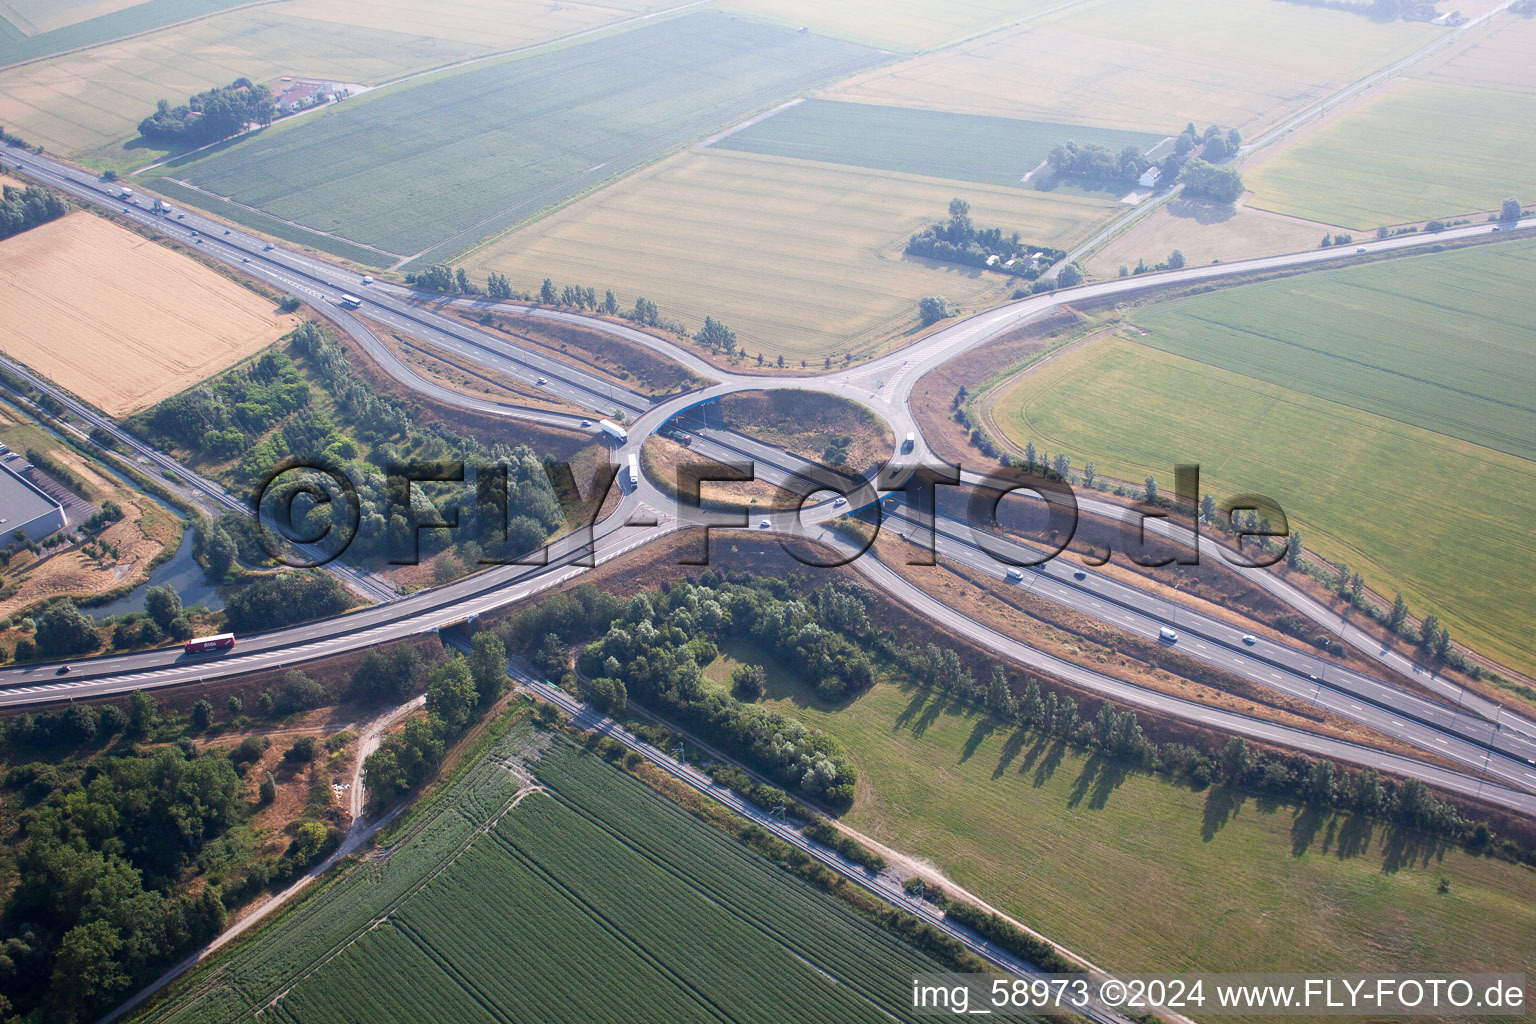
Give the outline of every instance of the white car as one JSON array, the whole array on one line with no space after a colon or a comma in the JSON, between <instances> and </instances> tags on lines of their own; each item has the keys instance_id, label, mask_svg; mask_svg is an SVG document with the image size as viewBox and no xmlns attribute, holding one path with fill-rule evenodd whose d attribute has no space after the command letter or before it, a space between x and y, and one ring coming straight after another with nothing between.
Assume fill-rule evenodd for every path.
<instances>
[{"instance_id":1,"label":"white car","mask_svg":"<svg viewBox=\"0 0 1536 1024\"><path fill-rule=\"evenodd\" d=\"M589 419L582 419L580 425L583 427L589 427L592 425L592 421Z\"/></svg>"},{"instance_id":2,"label":"white car","mask_svg":"<svg viewBox=\"0 0 1536 1024\"><path fill-rule=\"evenodd\" d=\"M271 251L275 249L275 245L271 243L268 243L263 246L263 251Z\"/></svg>"},{"instance_id":3,"label":"white car","mask_svg":"<svg viewBox=\"0 0 1536 1024\"><path fill-rule=\"evenodd\" d=\"M541 376L537 378L536 384L540 386L546 385L547 381L545 377Z\"/></svg>"},{"instance_id":4,"label":"white car","mask_svg":"<svg viewBox=\"0 0 1536 1024\"><path fill-rule=\"evenodd\" d=\"M770 522L767 518L762 520L760 520L759 527L763 529L766 529L770 527Z\"/></svg>"},{"instance_id":5,"label":"white car","mask_svg":"<svg viewBox=\"0 0 1536 1024\"><path fill-rule=\"evenodd\" d=\"M833 501L833 507L841 507L847 504L847 500L843 497L839 497Z\"/></svg>"},{"instance_id":6,"label":"white car","mask_svg":"<svg viewBox=\"0 0 1536 1024\"><path fill-rule=\"evenodd\" d=\"M369 275L364 275L361 280L361 283L366 286L372 284L375 280L373 276Z\"/></svg>"},{"instance_id":7,"label":"white car","mask_svg":"<svg viewBox=\"0 0 1536 1024\"><path fill-rule=\"evenodd\" d=\"M1251 646L1256 644L1256 637L1251 634L1245 634L1241 637L1243 644Z\"/></svg>"},{"instance_id":8,"label":"white car","mask_svg":"<svg viewBox=\"0 0 1536 1024\"><path fill-rule=\"evenodd\" d=\"M1073 574L1074 579L1079 580L1084 580L1086 577L1086 572L1080 569L1074 571Z\"/></svg>"},{"instance_id":9,"label":"white car","mask_svg":"<svg viewBox=\"0 0 1536 1024\"><path fill-rule=\"evenodd\" d=\"M1364 253L1367 251L1366 247L1362 246L1361 247L1357 247L1356 252L1359 253Z\"/></svg>"}]
</instances>

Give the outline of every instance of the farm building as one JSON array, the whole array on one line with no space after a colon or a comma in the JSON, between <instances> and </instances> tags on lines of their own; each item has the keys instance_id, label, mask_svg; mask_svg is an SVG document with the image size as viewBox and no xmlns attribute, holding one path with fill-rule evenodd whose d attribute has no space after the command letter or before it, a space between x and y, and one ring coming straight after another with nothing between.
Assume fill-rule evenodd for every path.
<instances>
[{"instance_id":1,"label":"farm building","mask_svg":"<svg viewBox=\"0 0 1536 1024\"><path fill-rule=\"evenodd\" d=\"M290 113L313 105L326 99L323 93L327 83L316 81L299 81L285 88L276 98L277 108L284 113Z\"/></svg>"},{"instance_id":2,"label":"farm building","mask_svg":"<svg viewBox=\"0 0 1536 1024\"><path fill-rule=\"evenodd\" d=\"M28 478L31 468L20 456L0 445L0 548L8 545L22 532L27 539L36 540L47 536L69 525L68 517L62 504Z\"/></svg>"},{"instance_id":3,"label":"farm building","mask_svg":"<svg viewBox=\"0 0 1536 1024\"><path fill-rule=\"evenodd\" d=\"M1143 173L1138 180L1138 184L1142 187L1150 188L1155 187L1161 176L1161 169L1157 166L1152 166Z\"/></svg>"}]
</instances>

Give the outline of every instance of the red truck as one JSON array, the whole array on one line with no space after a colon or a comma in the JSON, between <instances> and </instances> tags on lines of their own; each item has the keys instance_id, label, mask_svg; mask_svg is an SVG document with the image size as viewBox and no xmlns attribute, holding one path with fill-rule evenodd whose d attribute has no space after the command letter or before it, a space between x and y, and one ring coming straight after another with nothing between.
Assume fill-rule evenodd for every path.
<instances>
[{"instance_id":1,"label":"red truck","mask_svg":"<svg viewBox=\"0 0 1536 1024\"><path fill-rule=\"evenodd\" d=\"M185 642L184 649L187 654L203 653L212 651L232 649L235 645L235 636L231 633L223 633L216 635L191 639Z\"/></svg>"}]
</instances>

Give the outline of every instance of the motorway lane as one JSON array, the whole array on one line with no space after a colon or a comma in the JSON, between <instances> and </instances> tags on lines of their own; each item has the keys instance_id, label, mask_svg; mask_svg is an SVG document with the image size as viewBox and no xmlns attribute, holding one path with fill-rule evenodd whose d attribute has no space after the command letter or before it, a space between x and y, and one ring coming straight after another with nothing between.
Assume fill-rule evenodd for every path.
<instances>
[{"instance_id":1,"label":"motorway lane","mask_svg":"<svg viewBox=\"0 0 1536 1024\"><path fill-rule=\"evenodd\" d=\"M1458 751L1464 764L1480 763L1487 749L1497 755L1509 781L1526 789L1536 784L1536 738L1523 729L1500 724L1469 709L1451 707L1337 665L1306 649L1256 637L1252 645L1243 642L1246 632L1219 618L1060 559L1053 559L1026 572L1024 584L1038 595L1132 633L1156 640L1165 626L1181 633L1180 650L1257 684L1309 702L1438 755ZM941 511L934 519L938 554L1005 579L1008 558L1024 565L1046 553L1038 546L1018 543ZM716 459L747 458L760 470L759 477L784 487L811 478L816 465L732 432L696 427L695 451ZM803 536L805 528L842 514L843 510L822 499L806 507L803 513L761 513L780 535ZM905 504L905 494L896 491L897 503L881 514L906 535L924 527ZM879 491L869 483L846 493L852 510L877 500ZM1119 515L1127 511L1117 506L1105 506ZM974 486L980 478L967 476L966 482Z\"/></svg>"},{"instance_id":2,"label":"motorway lane","mask_svg":"<svg viewBox=\"0 0 1536 1024\"><path fill-rule=\"evenodd\" d=\"M8 359L0 357L0 364L38 390L44 392L78 418L113 437L121 446L147 460L162 472L173 474L186 485L210 499L220 507L248 516L253 515L251 507L227 492L218 484L205 478L121 428L112 419L101 414L50 382ZM387 580L338 560L325 567L357 594L375 602L388 603L399 597L398 591ZM320 548L312 544L292 544L295 550L308 559L317 560L324 557Z\"/></svg>"},{"instance_id":3,"label":"motorway lane","mask_svg":"<svg viewBox=\"0 0 1536 1024\"><path fill-rule=\"evenodd\" d=\"M1536 794L1536 742L1519 732L1498 729L1489 721L1329 663L1309 652L1266 639L1246 645L1243 631L1224 621L1101 575L1054 560L1025 572L1021 585L1036 594L1137 636L1156 641L1165 626L1180 633L1176 646L1185 654L1248 681L1307 702L1427 752L1464 765L1469 772ZM1008 567L993 552L1022 563L1038 557L1037 551L940 513L933 520L934 551L938 556L1005 581ZM803 511L756 512L752 518L767 522L778 536L804 536L844 511L822 499ZM1091 671L1079 679L1089 689L1122 699L1127 692L1136 692L1138 705L1158 707L1158 692ZM908 537L927 528L899 502L883 512L884 521ZM719 459L747 453L720 445L705 432L695 441L702 453ZM759 478L783 486L789 474L758 457ZM846 507L858 508L872 491L866 485ZM854 561L858 563L879 561L871 552ZM953 626L962 635L970 635L970 624ZM846 551L846 541L833 545ZM832 540L829 530L820 539Z\"/></svg>"},{"instance_id":4,"label":"motorway lane","mask_svg":"<svg viewBox=\"0 0 1536 1024\"><path fill-rule=\"evenodd\" d=\"M304 661L370 647L470 619L524 599L581 573L595 546L598 563L616 558L677 528L676 520L663 520L655 526L625 526L631 517L644 514L642 502L632 494L620 503L615 513L594 528L594 544L579 530L550 543L547 566L504 565L442 587L419 592L387 606L373 606L344 615L269 632L240 636L236 649L228 654L191 656L173 648L76 660L67 675L58 674L57 663L31 664L0 669L0 708L105 696L129 691L191 684L275 667L285 668Z\"/></svg>"},{"instance_id":5,"label":"motorway lane","mask_svg":"<svg viewBox=\"0 0 1536 1024\"><path fill-rule=\"evenodd\" d=\"M1027 320L1050 313L1064 300L1059 294L1029 298L969 319L937 333L913 347L846 374L796 379L791 384L842 394L875 406L899 428L911 422L910 391L915 380L934 366ZM1200 280L1237 273L1339 259L1339 253L1325 250L1285 256L1107 282L1068 291L1067 298L1128 292L1181 280ZM412 305L408 310L390 310L400 326L420 335L421 327L470 346L462 352L484 358L484 352L516 361L525 354L504 343ZM678 397L646 410L634 424L632 440L618 454L620 461L671 415L706 398L746 387L784 386L779 382L738 375L707 391ZM552 360L549 372L562 374L561 383L570 385L569 398L591 401L613 386ZM361 288L361 279L353 272L284 253L285 257L307 266L310 278L327 286ZM1402 238L1367 244L1371 250L1407 248L1425 244L1422 238ZM60 171L61 179L74 190L99 201L89 185ZM1491 228L1479 225L1443 233L1446 239L1488 232ZM239 252L241 248L215 240L213 254L220 255L222 246ZM248 235L228 235L242 244L256 244ZM867 399L862 392L874 377L876 390ZM152 225L156 218L139 210L139 217ZM638 404L642 396L628 396ZM385 305L370 294L370 301ZM600 322L606 330L615 326Z\"/></svg>"}]
</instances>

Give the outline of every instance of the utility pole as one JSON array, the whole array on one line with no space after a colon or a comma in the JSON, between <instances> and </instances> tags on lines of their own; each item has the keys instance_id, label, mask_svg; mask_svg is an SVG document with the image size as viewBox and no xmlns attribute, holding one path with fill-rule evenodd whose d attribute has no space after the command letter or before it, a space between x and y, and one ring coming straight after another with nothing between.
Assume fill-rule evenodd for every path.
<instances>
[{"instance_id":1,"label":"utility pole","mask_svg":"<svg viewBox=\"0 0 1536 1024\"><path fill-rule=\"evenodd\" d=\"M786 801L781 797L775 807L771 810L770 814L777 817L781 824L787 824L786 819Z\"/></svg>"}]
</instances>

